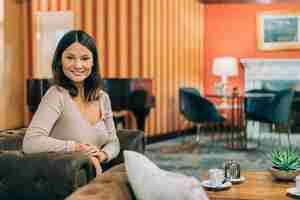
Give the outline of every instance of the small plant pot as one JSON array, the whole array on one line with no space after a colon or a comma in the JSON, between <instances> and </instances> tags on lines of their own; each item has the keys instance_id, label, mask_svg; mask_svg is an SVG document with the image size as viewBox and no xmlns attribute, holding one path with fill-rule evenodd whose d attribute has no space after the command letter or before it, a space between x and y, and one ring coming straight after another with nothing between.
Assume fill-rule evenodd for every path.
<instances>
[{"instance_id":1,"label":"small plant pot","mask_svg":"<svg viewBox=\"0 0 300 200\"><path fill-rule=\"evenodd\" d=\"M300 170L296 170L286 171L282 170L272 167L268 169L270 170L269 171L274 178L278 180L287 181L294 181L295 177L299 174Z\"/></svg>"}]
</instances>

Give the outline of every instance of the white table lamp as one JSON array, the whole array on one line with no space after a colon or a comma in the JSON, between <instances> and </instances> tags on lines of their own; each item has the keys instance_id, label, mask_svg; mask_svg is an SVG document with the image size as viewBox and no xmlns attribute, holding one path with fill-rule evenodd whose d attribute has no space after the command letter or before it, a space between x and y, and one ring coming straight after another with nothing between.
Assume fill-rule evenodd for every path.
<instances>
[{"instance_id":1,"label":"white table lamp","mask_svg":"<svg viewBox=\"0 0 300 200\"><path fill-rule=\"evenodd\" d=\"M215 58L213 62L213 74L219 76L221 76L222 80L223 88L223 95L226 95L227 93L227 78L230 76L234 76L238 75L238 66L237 59L232 57L217 57L219 58Z\"/></svg>"}]
</instances>

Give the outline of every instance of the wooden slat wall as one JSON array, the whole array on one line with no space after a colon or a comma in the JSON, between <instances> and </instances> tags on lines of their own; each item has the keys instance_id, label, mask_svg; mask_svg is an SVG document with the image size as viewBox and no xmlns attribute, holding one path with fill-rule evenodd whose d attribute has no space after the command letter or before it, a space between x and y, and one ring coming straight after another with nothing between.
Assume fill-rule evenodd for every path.
<instances>
[{"instance_id":1,"label":"wooden slat wall","mask_svg":"<svg viewBox=\"0 0 300 200\"><path fill-rule=\"evenodd\" d=\"M32 22L34 12L42 10L54 11L61 10L72 10L75 14L75 24L76 28L82 29L93 35L96 39L98 47L100 51L101 73L104 78L119 77L140 77L153 79L153 93L156 97L156 108L150 112L150 116L147 120L146 131L147 136L152 136L180 130L184 127L183 121L179 114L178 95L179 87L186 86L196 87L202 90L203 62L203 18L204 6L197 0L121 0L88 0L32 0L26 11L30 13L26 19ZM35 65L33 61L27 61L28 67L27 71L28 75L26 78L32 77L32 71L34 72ZM32 38L32 44L31 52L33 60L36 51L34 41ZM34 39L34 26L28 32Z\"/></svg>"},{"instance_id":2,"label":"wooden slat wall","mask_svg":"<svg viewBox=\"0 0 300 200\"><path fill-rule=\"evenodd\" d=\"M0 111L1 115L0 120L0 130L23 127L24 123L24 103L23 99L24 95L24 77L23 44L24 39L22 32L23 25L22 20L22 6L15 1L6 1L2 0L0 1L2 13L3 18L1 20L0 37L0 54L1 52L0 61L0 89L1 93L0 98Z\"/></svg>"}]
</instances>

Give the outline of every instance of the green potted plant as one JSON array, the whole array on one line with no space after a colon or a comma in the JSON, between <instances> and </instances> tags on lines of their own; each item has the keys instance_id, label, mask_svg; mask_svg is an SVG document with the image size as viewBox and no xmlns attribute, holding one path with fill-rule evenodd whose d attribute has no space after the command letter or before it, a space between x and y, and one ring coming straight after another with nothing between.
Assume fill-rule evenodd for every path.
<instances>
[{"instance_id":1,"label":"green potted plant","mask_svg":"<svg viewBox=\"0 0 300 200\"><path fill-rule=\"evenodd\" d=\"M300 164L300 159L296 149L289 147L290 148L273 150L271 153L271 160L273 165L269 170L275 179L282 180L294 180L295 177L299 174Z\"/></svg>"}]
</instances>

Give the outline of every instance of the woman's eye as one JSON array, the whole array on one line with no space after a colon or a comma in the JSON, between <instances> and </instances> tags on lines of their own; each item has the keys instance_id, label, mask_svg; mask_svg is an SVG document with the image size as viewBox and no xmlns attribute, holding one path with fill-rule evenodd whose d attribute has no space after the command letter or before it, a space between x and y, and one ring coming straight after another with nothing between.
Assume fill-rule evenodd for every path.
<instances>
[{"instance_id":1,"label":"woman's eye","mask_svg":"<svg viewBox=\"0 0 300 200\"><path fill-rule=\"evenodd\" d=\"M69 60L74 58L70 56L67 56L66 59L70 59Z\"/></svg>"},{"instance_id":2,"label":"woman's eye","mask_svg":"<svg viewBox=\"0 0 300 200\"><path fill-rule=\"evenodd\" d=\"M90 59L90 57L85 57L81 58L83 61L91 60Z\"/></svg>"}]
</instances>

